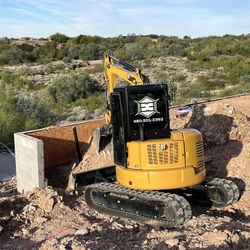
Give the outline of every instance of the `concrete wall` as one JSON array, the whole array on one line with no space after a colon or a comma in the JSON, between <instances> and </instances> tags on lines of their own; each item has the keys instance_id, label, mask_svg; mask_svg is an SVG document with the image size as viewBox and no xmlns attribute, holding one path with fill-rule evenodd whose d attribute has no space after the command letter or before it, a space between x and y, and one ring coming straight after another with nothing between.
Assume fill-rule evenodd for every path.
<instances>
[{"instance_id":1,"label":"concrete wall","mask_svg":"<svg viewBox=\"0 0 250 250\"><path fill-rule=\"evenodd\" d=\"M17 190L22 193L31 190L35 187L45 188L44 169L44 157L43 142L40 140L33 137L28 136L22 133L17 133L14 135L15 141L15 150L16 166L17 186Z\"/></svg>"},{"instance_id":2,"label":"concrete wall","mask_svg":"<svg viewBox=\"0 0 250 250\"><path fill-rule=\"evenodd\" d=\"M76 156L76 149L73 132L73 128L76 127L79 141L81 148L88 147L88 141L95 129L102 126L106 120L103 119L96 120L91 120L67 125L51 127L37 130L24 132L15 134L16 171L17 177L17 188L19 192L24 192L32 190L35 187L42 188L46 187L47 179L52 178L54 171L62 166L61 171L64 171L63 165L69 163Z\"/></svg>"}]
</instances>

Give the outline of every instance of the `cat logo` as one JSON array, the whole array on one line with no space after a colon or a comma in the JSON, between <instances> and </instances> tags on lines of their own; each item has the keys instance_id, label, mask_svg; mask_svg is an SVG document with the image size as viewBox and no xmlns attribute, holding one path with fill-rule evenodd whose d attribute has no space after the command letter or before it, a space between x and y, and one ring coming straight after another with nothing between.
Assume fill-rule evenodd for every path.
<instances>
[{"instance_id":1,"label":"cat logo","mask_svg":"<svg viewBox=\"0 0 250 250\"><path fill-rule=\"evenodd\" d=\"M134 101L137 103L138 111L136 115L141 115L147 118L148 118L155 114L156 113L161 113L157 111L157 103L159 99L155 100L147 96L146 96L139 101Z\"/></svg>"}]
</instances>

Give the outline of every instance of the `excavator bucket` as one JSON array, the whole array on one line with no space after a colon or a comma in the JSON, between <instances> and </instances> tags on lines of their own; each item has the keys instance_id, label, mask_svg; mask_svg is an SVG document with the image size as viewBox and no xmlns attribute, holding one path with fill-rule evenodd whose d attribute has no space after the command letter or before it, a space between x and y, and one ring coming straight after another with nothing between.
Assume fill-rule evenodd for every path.
<instances>
[{"instance_id":1,"label":"excavator bucket","mask_svg":"<svg viewBox=\"0 0 250 250\"><path fill-rule=\"evenodd\" d=\"M92 138L92 143L94 148L95 147L96 152L98 153L106 149L107 146L111 143L112 137L111 129L111 125L104 124L102 127L95 130L94 130Z\"/></svg>"},{"instance_id":2,"label":"excavator bucket","mask_svg":"<svg viewBox=\"0 0 250 250\"><path fill-rule=\"evenodd\" d=\"M73 172L73 175L77 176L77 175L102 169L107 168L114 166L113 149L112 137L110 131L110 127L106 125L104 125L104 126L95 130L94 131L92 137L90 138L89 145L90 145L85 153L84 153L82 161L76 166Z\"/></svg>"}]
</instances>

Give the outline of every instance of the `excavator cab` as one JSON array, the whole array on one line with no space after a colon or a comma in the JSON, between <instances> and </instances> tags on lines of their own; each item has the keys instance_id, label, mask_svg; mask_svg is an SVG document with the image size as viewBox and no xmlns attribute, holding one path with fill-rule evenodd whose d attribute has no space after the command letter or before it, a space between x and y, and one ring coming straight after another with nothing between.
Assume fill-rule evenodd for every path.
<instances>
[{"instance_id":1,"label":"excavator cab","mask_svg":"<svg viewBox=\"0 0 250 250\"><path fill-rule=\"evenodd\" d=\"M169 99L167 85L163 84L154 85L149 85L116 87L111 95L111 106L112 118L111 120L113 132L114 158L115 163L122 166L127 167L127 153L126 146L127 142L136 141L143 141L152 139L169 138L170 134L168 103Z\"/></svg>"}]
</instances>

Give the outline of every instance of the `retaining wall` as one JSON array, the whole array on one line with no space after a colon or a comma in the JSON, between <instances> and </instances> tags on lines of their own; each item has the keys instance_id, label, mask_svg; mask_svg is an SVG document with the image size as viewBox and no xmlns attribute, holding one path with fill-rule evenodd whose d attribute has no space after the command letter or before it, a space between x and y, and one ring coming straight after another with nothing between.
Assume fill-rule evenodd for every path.
<instances>
[{"instance_id":1,"label":"retaining wall","mask_svg":"<svg viewBox=\"0 0 250 250\"><path fill-rule=\"evenodd\" d=\"M36 187L41 188L45 187L50 173L58 166L69 163L76 155L76 149L73 131L73 128L76 127L79 143L82 147L88 144L88 141L95 129L102 126L106 120L102 119L99 119L97 120L92 120L60 126L50 127L37 130L18 133L15 134L15 146L16 162L17 184L17 188L19 192L24 192L29 191Z\"/></svg>"}]
</instances>

